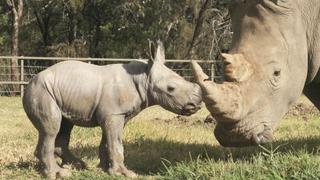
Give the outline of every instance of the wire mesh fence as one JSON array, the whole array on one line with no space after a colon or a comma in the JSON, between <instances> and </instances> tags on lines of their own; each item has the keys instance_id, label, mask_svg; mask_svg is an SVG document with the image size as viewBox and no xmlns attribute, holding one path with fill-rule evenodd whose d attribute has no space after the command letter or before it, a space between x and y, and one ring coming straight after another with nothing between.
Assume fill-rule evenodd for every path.
<instances>
[{"instance_id":1,"label":"wire mesh fence","mask_svg":"<svg viewBox=\"0 0 320 180\"><path fill-rule=\"evenodd\" d=\"M73 60L81 61L93 64L102 65L114 64L121 63L128 63L134 61L140 60L142 59L107 58L78 58L44 57L20 57L0 56L0 96L12 96L23 95L24 89L28 83L35 75L49 67L57 63L62 61ZM168 67L189 81L193 81L192 71L191 66L190 60L166 60L166 66ZM204 70L206 74L208 74L212 80L215 78L219 78L218 76L214 76L216 61L212 60L195 60L200 64ZM14 58L18 60L18 64L12 64ZM14 74L11 72L19 72L19 74Z\"/></svg>"}]
</instances>

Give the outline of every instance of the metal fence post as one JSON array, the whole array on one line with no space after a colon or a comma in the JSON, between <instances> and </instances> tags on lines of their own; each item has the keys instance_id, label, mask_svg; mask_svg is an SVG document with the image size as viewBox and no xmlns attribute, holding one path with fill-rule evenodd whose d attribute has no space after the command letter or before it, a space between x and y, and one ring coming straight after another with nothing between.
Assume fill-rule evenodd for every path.
<instances>
[{"instance_id":1,"label":"metal fence post","mask_svg":"<svg viewBox=\"0 0 320 180\"><path fill-rule=\"evenodd\" d=\"M20 94L22 98L24 94L24 61L22 58L20 61L21 65L20 63L20 84L21 82L20 87Z\"/></svg>"}]
</instances>

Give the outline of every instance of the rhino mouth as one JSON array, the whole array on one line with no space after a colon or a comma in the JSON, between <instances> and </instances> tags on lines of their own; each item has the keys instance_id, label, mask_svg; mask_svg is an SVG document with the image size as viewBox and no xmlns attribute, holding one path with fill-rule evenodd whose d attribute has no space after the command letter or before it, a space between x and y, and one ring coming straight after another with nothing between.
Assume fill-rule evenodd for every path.
<instances>
[{"instance_id":1,"label":"rhino mouth","mask_svg":"<svg viewBox=\"0 0 320 180\"><path fill-rule=\"evenodd\" d=\"M271 128L270 128L266 126L265 126L263 131L257 134L253 134L252 137L252 139L256 146L257 145L261 145L271 142L273 138L273 134Z\"/></svg>"},{"instance_id":2,"label":"rhino mouth","mask_svg":"<svg viewBox=\"0 0 320 180\"><path fill-rule=\"evenodd\" d=\"M197 112L201 107L200 105L197 105L193 103L189 103L185 106L184 106L180 114L182 115L189 116Z\"/></svg>"},{"instance_id":3,"label":"rhino mouth","mask_svg":"<svg viewBox=\"0 0 320 180\"><path fill-rule=\"evenodd\" d=\"M265 125L264 124L262 129L258 131L258 130L254 128L249 131L245 132L241 132L235 131L236 127L231 128L229 129L218 123L217 126L214 131L215 136L218 141L222 146L227 147L244 147L249 146L262 145L271 142L273 139L273 133L270 127L269 127Z\"/></svg>"}]
</instances>

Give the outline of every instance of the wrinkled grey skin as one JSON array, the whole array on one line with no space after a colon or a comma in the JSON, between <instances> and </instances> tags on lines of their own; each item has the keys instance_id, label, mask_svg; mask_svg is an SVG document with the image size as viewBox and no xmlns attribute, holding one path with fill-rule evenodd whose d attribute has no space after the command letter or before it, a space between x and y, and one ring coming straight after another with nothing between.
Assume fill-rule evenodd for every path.
<instances>
[{"instance_id":1,"label":"wrinkled grey skin","mask_svg":"<svg viewBox=\"0 0 320 180\"><path fill-rule=\"evenodd\" d=\"M319 73L320 61L320 0L234 0L229 8L232 20L233 36L232 48L228 54L222 54L226 63L226 70L227 82L219 84L206 80L206 76L194 61L193 64L195 75L203 91L203 99L208 109L218 122L214 133L218 141L224 146L244 146L260 144L270 142L273 138L272 134L280 120L292 105L303 92L319 109L320 105L320 77Z\"/></svg>"},{"instance_id":2,"label":"wrinkled grey skin","mask_svg":"<svg viewBox=\"0 0 320 180\"><path fill-rule=\"evenodd\" d=\"M23 99L23 106L29 118L39 133L39 138L35 153L36 156L44 166L43 173L46 177L53 179L57 176L62 177L69 176L70 172L57 164L54 158L54 154L61 158L63 164L71 164L78 168L85 168L85 163L71 154L68 148L71 131L74 125L86 127L91 127L100 126L102 130L102 137L99 149L100 166L105 169L112 175L124 175L130 177L136 177L135 173L127 169L124 164L124 160L122 140L122 131L127 121L136 115L142 110L153 105L159 105L168 110L178 114L186 115L190 115L194 113L200 108L201 102L201 91L198 85L187 81L172 71L164 65L165 59L162 43L158 41L158 47L153 61L146 62L134 62L127 64L119 64L103 66L98 66L76 61L68 61L59 63L41 72L34 78L30 82L26 89Z\"/></svg>"}]
</instances>

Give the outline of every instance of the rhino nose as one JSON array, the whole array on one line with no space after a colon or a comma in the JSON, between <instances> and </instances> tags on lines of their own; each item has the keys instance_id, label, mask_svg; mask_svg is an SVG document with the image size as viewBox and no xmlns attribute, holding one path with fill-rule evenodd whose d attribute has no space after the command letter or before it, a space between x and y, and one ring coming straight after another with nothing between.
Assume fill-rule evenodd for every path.
<instances>
[{"instance_id":1,"label":"rhino nose","mask_svg":"<svg viewBox=\"0 0 320 180\"><path fill-rule=\"evenodd\" d=\"M191 102L188 102L186 106L187 107L196 107L195 103Z\"/></svg>"},{"instance_id":2,"label":"rhino nose","mask_svg":"<svg viewBox=\"0 0 320 180\"><path fill-rule=\"evenodd\" d=\"M193 110L197 108L195 104L193 102L189 102L184 106L184 110Z\"/></svg>"},{"instance_id":3,"label":"rhino nose","mask_svg":"<svg viewBox=\"0 0 320 180\"><path fill-rule=\"evenodd\" d=\"M273 139L273 134L271 130L272 129L266 128L265 128L263 132L257 134L253 134L252 137L253 142L257 145L262 145L272 141Z\"/></svg>"},{"instance_id":4,"label":"rhino nose","mask_svg":"<svg viewBox=\"0 0 320 180\"><path fill-rule=\"evenodd\" d=\"M188 102L183 108L181 112L182 115L184 115L188 116L193 114L197 112L200 108L201 107L192 102Z\"/></svg>"},{"instance_id":5,"label":"rhino nose","mask_svg":"<svg viewBox=\"0 0 320 180\"><path fill-rule=\"evenodd\" d=\"M200 103L188 102L184 108L187 109L191 109L189 110L193 109L198 110L201 108L201 101Z\"/></svg>"}]
</instances>

